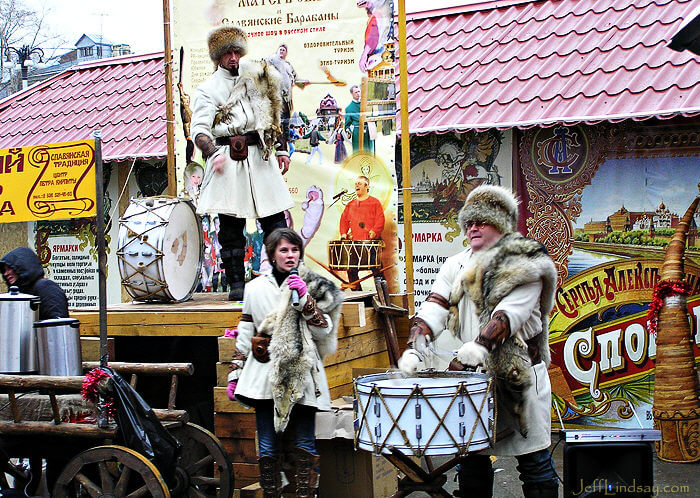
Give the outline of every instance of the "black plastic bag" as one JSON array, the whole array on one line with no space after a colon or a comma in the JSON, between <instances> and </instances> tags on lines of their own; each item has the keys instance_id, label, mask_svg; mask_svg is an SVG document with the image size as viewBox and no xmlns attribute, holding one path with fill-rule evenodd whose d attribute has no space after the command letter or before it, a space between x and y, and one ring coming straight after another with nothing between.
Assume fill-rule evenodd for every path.
<instances>
[{"instance_id":1,"label":"black plastic bag","mask_svg":"<svg viewBox=\"0 0 700 498\"><path fill-rule=\"evenodd\" d=\"M129 384L111 368L101 367L105 372L110 375L113 385L117 427L117 441L129 448L142 454L154 464L171 488L175 485L175 465L181 451L181 443L177 440L164 428L151 408Z\"/></svg>"}]
</instances>

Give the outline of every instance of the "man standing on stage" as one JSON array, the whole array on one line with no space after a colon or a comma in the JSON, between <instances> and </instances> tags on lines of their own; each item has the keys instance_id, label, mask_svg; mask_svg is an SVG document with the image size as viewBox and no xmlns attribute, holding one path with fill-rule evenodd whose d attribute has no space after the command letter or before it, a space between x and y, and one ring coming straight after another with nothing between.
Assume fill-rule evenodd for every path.
<instances>
[{"instance_id":1,"label":"man standing on stage","mask_svg":"<svg viewBox=\"0 0 700 498\"><path fill-rule=\"evenodd\" d=\"M547 370L550 360L548 340L548 317L553 305L557 279L556 269L542 244L517 233L518 202L508 189L492 185L482 185L471 191L457 218L469 241L470 247L447 260L440 270L429 295L418 311L409 335L409 347L399 361L399 369L410 374L435 362L425 344L434 340L439 349L457 349L456 358L450 364L450 369L483 366L496 379L498 419L494 434L512 429L512 434L495 443L492 454L516 456L525 498L555 498L558 493L558 481L550 460L551 388ZM493 493L493 471L490 457L484 453L463 457L458 472L460 497L490 497Z\"/></svg>"},{"instance_id":2,"label":"man standing on stage","mask_svg":"<svg viewBox=\"0 0 700 498\"><path fill-rule=\"evenodd\" d=\"M293 203L282 175L289 169L289 160L285 139L282 132L281 115L283 105L279 74L272 66L264 62L241 60L247 51L247 36L243 30L234 25L224 25L213 30L208 37L209 56L217 67L215 72L197 88L194 94L191 133L206 160L206 167L197 210L198 214L218 214L220 219L220 236L222 266L230 286L229 299L238 301L243 298L245 275L244 261L246 241L244 234L246 218L258 218L265 236L276 228L286 227L284 211L292 207Z\"/></svg>"},{"instance_id":3,"label":"man standing on stage","mask_svg":"<svg viewBox=\"0 0 700 498\"><path fill-rule=\"evenodd\" d=\"M350 89L352 100L349 105L345 108L345 127L352 135L353 154L360 151L359 143L360 129L361 100L361 93L359 85L353 85ZM363 152L374 155L374 149L375 141L370 139L369 127L366 122L364 125Z\"/></svg>"},{"instance_id":4,"label":"man standing on stage","mask_svg":"<svg viewBox=\"0 0 700 498\"><path fill-rule=\"evenodd\" d=\"M357 197L347 204L341 216L339 227L341 239L357 241L376 240L380 239L384 228L385 220L383 207L380 201L374 197L369 195L369 179L365 176L358 176L355 183L355 190ZM349 282L356 282L359 278L357 269L350 269L348 273ZM351 286L350 290L362 290L359 282ZM359 261L350 261L351 264L358 264Z\"/></svg>"}]
</instances>

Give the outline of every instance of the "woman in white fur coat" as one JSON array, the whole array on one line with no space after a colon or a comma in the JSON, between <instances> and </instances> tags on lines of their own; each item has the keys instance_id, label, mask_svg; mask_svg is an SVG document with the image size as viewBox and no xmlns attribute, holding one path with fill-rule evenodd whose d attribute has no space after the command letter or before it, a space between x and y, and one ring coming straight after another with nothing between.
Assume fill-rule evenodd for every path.
<instances>
[{"instance_id":1,"label":"woman in white fur coat","mask_svg":"<svg viewBox=\"0 0 700 498\"><path fill-rule=\"evenodd\" d=\"M297 233L287 227L272 231L264 244L271 259L272 271L258 276L245 287L244 301L232 370L229 376L229 383L236 382L235 397L244 404L255 407L256 417L261 485L266 497L280 496L283 485L280 460L281 435L286 431L293 431L297 453L297 496L314 496L318 483L319 462L315 445L315 411L330 410L330 394L322 361L324 356L335 351L337 343L337 331L343 299L343 294L333 283L299 264L303 254L303 242Z\"/></svg>"}]
</instances>

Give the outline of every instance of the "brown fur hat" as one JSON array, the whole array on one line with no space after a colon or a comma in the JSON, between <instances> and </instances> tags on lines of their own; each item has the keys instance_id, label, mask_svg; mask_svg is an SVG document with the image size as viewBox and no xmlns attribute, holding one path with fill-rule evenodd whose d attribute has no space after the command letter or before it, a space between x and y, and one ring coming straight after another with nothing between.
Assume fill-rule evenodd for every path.
<instances>
[{"instance_id":1,"label":"brown fur hat","mask_svg":"<svg viewBox=\"0 0 700 498\"><path fill-rule=\"evenodd\" d=\"M222 25L211 31L208 37L208 45L210 58L217 66L222 55L232 50L239 52L243 57L247 52L247 36L244 30L237 26L231 25Z\"/></svg>"},{"instance_id":2,"label":"brown fur hat","mask_svg":"<svg viewBox=\"0 0 700 498\"><path fill-rule=\"evenodd\" d=\"M503 234L511 233L517 231L518 209L518 201L510 191L504 187L486 184L475 188L468 196L463 207L460 211L458 217L459 224L466 233L468 222L481 222L489 224Z\"/></svg>"}]
</instances>

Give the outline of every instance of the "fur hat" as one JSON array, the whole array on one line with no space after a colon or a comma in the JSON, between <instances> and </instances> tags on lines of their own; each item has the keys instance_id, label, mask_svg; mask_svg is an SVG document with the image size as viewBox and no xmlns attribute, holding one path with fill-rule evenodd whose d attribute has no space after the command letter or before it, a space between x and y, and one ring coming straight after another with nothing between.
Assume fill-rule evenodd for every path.
<instances>
[{"instance_id":1,"label":"fur hat","mask_svg":"<svg viewBox=\"0 0 700 498\"><path fill-rule=\"evenodd\" d=\"M469 222L482 222L491 225L503 234L511 233L517 231L518 209L518 201L510 191L504 187L486 184L475 188L468 196L463 207L459 212L458 221L465 234Z\"/></svg>"},{"instance_id":2,"label":"fur hat","mask_svg":"<svg viewBox=\"0 0 700 498\"><path fill-rule=\"evenodd\" d=\"M243 55L247 54L247 36L244 30L237 26L231 25L224 25L218 27L211 31L208 37L208 45L210 58L217 65L222 55L233 49Z\"/></svg>"}]
</instances>

